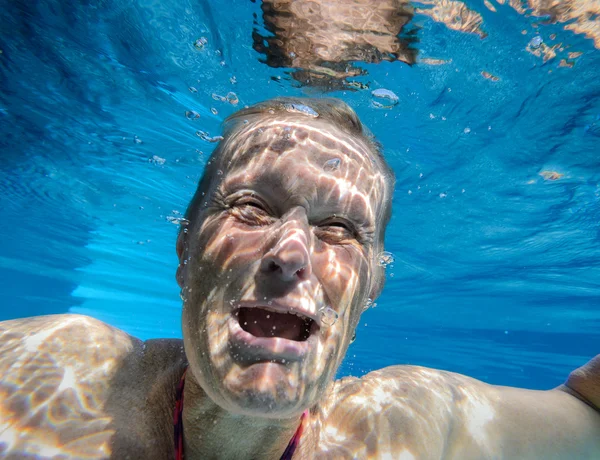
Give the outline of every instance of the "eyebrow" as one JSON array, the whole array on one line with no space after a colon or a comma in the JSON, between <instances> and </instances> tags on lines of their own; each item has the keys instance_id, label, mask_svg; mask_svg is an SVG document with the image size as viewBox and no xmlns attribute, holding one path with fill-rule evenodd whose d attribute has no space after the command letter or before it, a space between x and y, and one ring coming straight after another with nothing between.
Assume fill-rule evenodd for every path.
<instances>
[{"instance_id":1,"label":"eyebrow","mask_svg":"<svg viewBox=\"0 0 600 460\"><path fill-rule=\"evenodd\" d=\"M372 208L371 203L372 197L359 191L354 183L345 179L338 179L336 184L340 184L340 180L346 185L345 190L339 190L339 196L334 199L327 195L329 190L325 190L325 197L322 189L315 187L315 193L308 197L304 196L306 188L302 189L294 180L291 191L289 180L278 174L268 174L249 180L242 180L236 179L237 174L228 180L223 181L222 185L225 195L230 195L246 189L258 192L262 198L271 197L267 202L281 214L285 211L280 204L291 201L296 204L309 202L309 220L315 216L320 220L336 215L346 218L357 226L364 227L371 227L375 225L376 217L376 210ZM339 206L340 197L346 196L347 192L351 194L345 206ZM271 200L275 196L278 200ZM243 175L243 170L238 172ZM321 211L315 213L316 209Z\"/></svg>"}]
</instances>

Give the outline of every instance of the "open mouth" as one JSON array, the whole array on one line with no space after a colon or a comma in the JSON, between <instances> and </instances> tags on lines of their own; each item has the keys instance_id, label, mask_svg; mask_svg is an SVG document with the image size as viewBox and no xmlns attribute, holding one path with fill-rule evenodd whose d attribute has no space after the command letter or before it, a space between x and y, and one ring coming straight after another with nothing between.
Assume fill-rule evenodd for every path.
<instances>
[{"instance_id":1,"label":"open mouth","mask_svg":"<svg viewBox=\"0 0 600 460\"><path fill-rule=\"evenodd\" d=\"M280 338L300 342L305 342L317 330L318 326L314 320L300 314L276 312L266 308L256 307L240 307L237 312L237 316L240 327L246 332L258 338Z\"/></svg>"}]
</instances>

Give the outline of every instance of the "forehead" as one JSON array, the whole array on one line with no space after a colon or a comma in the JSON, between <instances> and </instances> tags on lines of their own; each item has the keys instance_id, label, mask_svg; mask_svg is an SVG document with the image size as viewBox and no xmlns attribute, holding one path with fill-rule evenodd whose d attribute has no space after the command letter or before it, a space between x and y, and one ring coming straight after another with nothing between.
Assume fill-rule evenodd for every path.
<instances>
[{"instance_id":1,"label":"forehead","mask_svg":"<svg viewBox=\"0 0 600 460\"><path fill-rule=\"evenodd\" d=\"M326 156L348 160L358 166L373 172L378 169L372 153L368 145L358 137L350 135L327 122L319 121L308 122L301 119L276 119L264 120L242 128L236 134L228 149L232 165L242 163L251 163L259 155L263 153L271 153L279 156L293 154L309 161L314 161Z\"/></svg>"},{"instance_id":2,"label":"forehead","mask_svg":"<svg viewBox=\"0 0 600 460\"><path fill-rule=\"evenodd\" d=\"M226 183L241 187L254 184L268 185L287 197L295 196L314 202L324 203L333 209L341 204L351 208L363 208L366 218L375 218L384 197L386 184L385 179L370 147L359 137L350 135L325 122L310 122L294 119L276 119L245 126L234 134L223 153L224 168L226 172L224 179Z\"/></svg>"}]
</instances>

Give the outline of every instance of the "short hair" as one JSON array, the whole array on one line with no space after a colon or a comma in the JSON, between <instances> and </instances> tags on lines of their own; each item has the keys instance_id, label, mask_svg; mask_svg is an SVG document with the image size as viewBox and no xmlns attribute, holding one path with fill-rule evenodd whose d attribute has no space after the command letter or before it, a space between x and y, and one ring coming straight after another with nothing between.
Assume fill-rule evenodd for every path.
<instances>
[{"instance_id":1,"label":"short hair","mask_svg":"<svg viewBox=\"0 0 600 460\"><path fill-rule=\"evenodd\" d=\"M384 158L382 148L368 129L364 127L354 110L347 104L339 99L331 98L314 98L278 97L242 109L227 117L224 122L223 138L210 156L202 177L199 182L197 189L185 213L186 220L193 226L200 211L200 203L209 189L212 179L216 175L219 164L218 159L227 148L231 137L240 130L240 126L259 120L277 119L283 115L295 117L302 119L311 118L320 120L330 124L343 132L364 142L374 156L373 160L378 166L385 179L386 187L385 200L382 217L382 236L391 215L391 206L395 177L393 171Z\"/></svg>"}]
</instances>

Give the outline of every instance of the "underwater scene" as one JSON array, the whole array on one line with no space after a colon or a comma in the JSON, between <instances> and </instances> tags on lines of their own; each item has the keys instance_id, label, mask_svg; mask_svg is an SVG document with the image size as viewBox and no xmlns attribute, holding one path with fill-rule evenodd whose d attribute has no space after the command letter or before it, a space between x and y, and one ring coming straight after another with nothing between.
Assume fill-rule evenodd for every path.
<instances>
[{"instance_id":1,"label":"underwater scene","mask_svg":"<svg viewBox=\"0 0 600 460\"><path fill-rule=\"evenodd\" d=\"M222 138L222 121L240 109L277 96L337 97L351 106L375 137L396 177L391 217L379 263L386 271L383 294L366 305L338 376L358 376L392 364L410 364L454 371L494 384L544 390L561 384L571 371L600 351L600 3L590 0L422 0L340 1L218 0L97 0L2 0L0 18L0 320L61 313L87 314L142 339L181 337L181 298L175 275L177 268L176 239L187 208L212 152Z\"/></svg>"}]
</instances>

